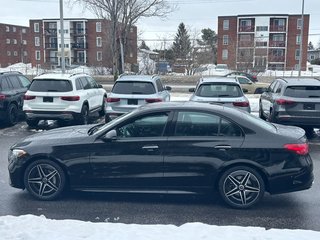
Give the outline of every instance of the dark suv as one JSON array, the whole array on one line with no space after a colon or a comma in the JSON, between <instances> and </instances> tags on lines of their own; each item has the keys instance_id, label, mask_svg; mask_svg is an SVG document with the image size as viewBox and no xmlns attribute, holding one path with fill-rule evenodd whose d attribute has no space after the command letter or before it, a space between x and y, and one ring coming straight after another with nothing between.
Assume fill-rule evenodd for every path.
<instances>
[{"instance_id":1,"label":"dark suv","mask_svg":"<svg viewBox=\"0 0 320 240\"><path fill-rule=\"evenodd\" d=\"M281 79L277 79L273 81L267 90L260 96L259 107L259 116L264 119L267 119L272 122L289 125L293 125L302 127L306 130L307 134L311 134L313 132L313 128L320 127L320 79L312 78L283 78Z\"/></svg>"},{"instance_id":2,"label":"dark suv","mask_svg":"<svg viewBox=\"0 0 320 240\"><path fill-rule=\"evenodd\" d=\"M1 72L0 75L0 120L4 122L9 125L13 125L17 122L19 114L22 113L23 99L24 95L28 88L30 84L29 79L18 72Z\"/></svg>"}]
</instances>

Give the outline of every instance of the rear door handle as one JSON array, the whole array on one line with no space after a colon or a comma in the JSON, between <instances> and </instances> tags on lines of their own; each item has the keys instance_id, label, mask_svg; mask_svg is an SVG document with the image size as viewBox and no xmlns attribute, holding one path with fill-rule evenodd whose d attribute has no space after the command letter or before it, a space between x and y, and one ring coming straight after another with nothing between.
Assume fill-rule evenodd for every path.
<instances>
[{"instance_id":1,"label":"rear door handle","mask_svg":"<svg viewBox=\"0 0 320 240\"><path fill-rule=\"evenodd\" d=\"M223 151L230 149L231 149L231 146L229 145L218 145L213 148Z\"/></svg>"},{"instance_id":2,"label":"rear door handle","mask_svg":"<svg viewBox=\"0 0 320 240\"><path fill-rule=\"evenodd\" d=\"M142 149L149 150L151 151L160 148L156 145L146 145L148 146L143 146Z\"/></svg>"}]
</instances>

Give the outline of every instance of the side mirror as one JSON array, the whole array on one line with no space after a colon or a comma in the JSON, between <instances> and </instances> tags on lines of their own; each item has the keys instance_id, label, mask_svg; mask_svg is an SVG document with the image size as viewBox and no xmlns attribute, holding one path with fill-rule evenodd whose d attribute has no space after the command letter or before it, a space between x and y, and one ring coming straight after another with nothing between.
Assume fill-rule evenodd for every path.
<instances>
[{"instance_id":1,"label":"side mirror","mask_svg":"<svg viewBox=\"0 0 320 240\"><path fill-rule=\"evenodd\" d=\"M195 88L189 88L189 92L195 92Z\"/></svg>"},{"instance_id":2,"label":"side mirror","mask_svg":"<svg viewBox=\"0 0 320 240\"><path fill-rule=\"evenodd\" d=\"M248 89L242 89L244 93L248 93Z\"/></svg>"},{"instance_id":3,"label":"side mirror","mask_svg":"<svg viewBox=\"0 0 320 240\"><path fill-rule=\"evenodd\" d=\"M107 141L111 141L116 139L117 138L117 134L116 130L110 130L110 131L106 133L103 137L103 140L107 142Z\"/></svg>"},{"instance_id":4,"label":"side mirror","mask_svg":"<svg viewBox=\"0 0 320 240\"><path fill-rule=\"evenodd\" d=\"M165 90L170 91L173 89L169 86L165 86Z\"/></svg>"}]
</instances>

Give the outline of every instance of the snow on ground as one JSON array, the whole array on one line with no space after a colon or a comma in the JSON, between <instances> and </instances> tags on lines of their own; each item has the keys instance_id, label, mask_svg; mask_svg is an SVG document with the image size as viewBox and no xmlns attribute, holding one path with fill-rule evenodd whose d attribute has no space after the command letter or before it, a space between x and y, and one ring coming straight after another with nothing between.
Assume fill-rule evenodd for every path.
<instances>
[{"instance_id":1,"label":"snow on ground","mask_svg":"<svg viewBox=\"0 0 320 240\"><path fill-rule=\"evenodd\" d=\"M25 215L19 217L11 216L4 216L0 217L0 235L2 240L50 240L54 239L61 240L72 240L85 239L96 240L100 239L117 240L165 240L175 240L179 239L188 240L206 239L215 240L257 240L255 239L264 240L293 240L297 239L302 240L316 240L320 239L320 232L305 230L271 229L267 230L265 228L255 227L223 226L208 225L201 223L188 223L180 226L168 225L146 225L113 223L98 223L86 222L75 220L57 220L47 219L43 216Z\"/></svg>"}]
</instances>

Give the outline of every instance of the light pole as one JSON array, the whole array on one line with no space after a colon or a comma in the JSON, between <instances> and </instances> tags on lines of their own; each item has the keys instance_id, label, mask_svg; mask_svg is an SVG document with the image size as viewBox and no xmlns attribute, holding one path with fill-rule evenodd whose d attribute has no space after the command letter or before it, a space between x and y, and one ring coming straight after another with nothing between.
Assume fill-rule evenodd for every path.
<instances>
[{"instance_id":1,"label":"light pole","mask_svg":"<svg viewBox=\"0 0 320 240\"><path fill-rule=\"evenodd\" d=\"M60 65L61 63L61 68L63 75L65 72L65 63L64 46L64 28L63 11L63 0L60 0L60 25L61 47L61 60Z\"/></svg>"},{"instance_id":2,"label":"light pole","mask_svg":"<svg viewBox=\"0 0 320 240\"><path fill-rule=\"evenodd\" d=\"M301 75L302 62L303 52L303 40L304 24L304 0L302 0L302 9L301 20L300 37L300 48L299 53L300 51L299 58L299 71L298 75L300 79Z\"/></svg>"}]
</instances>

